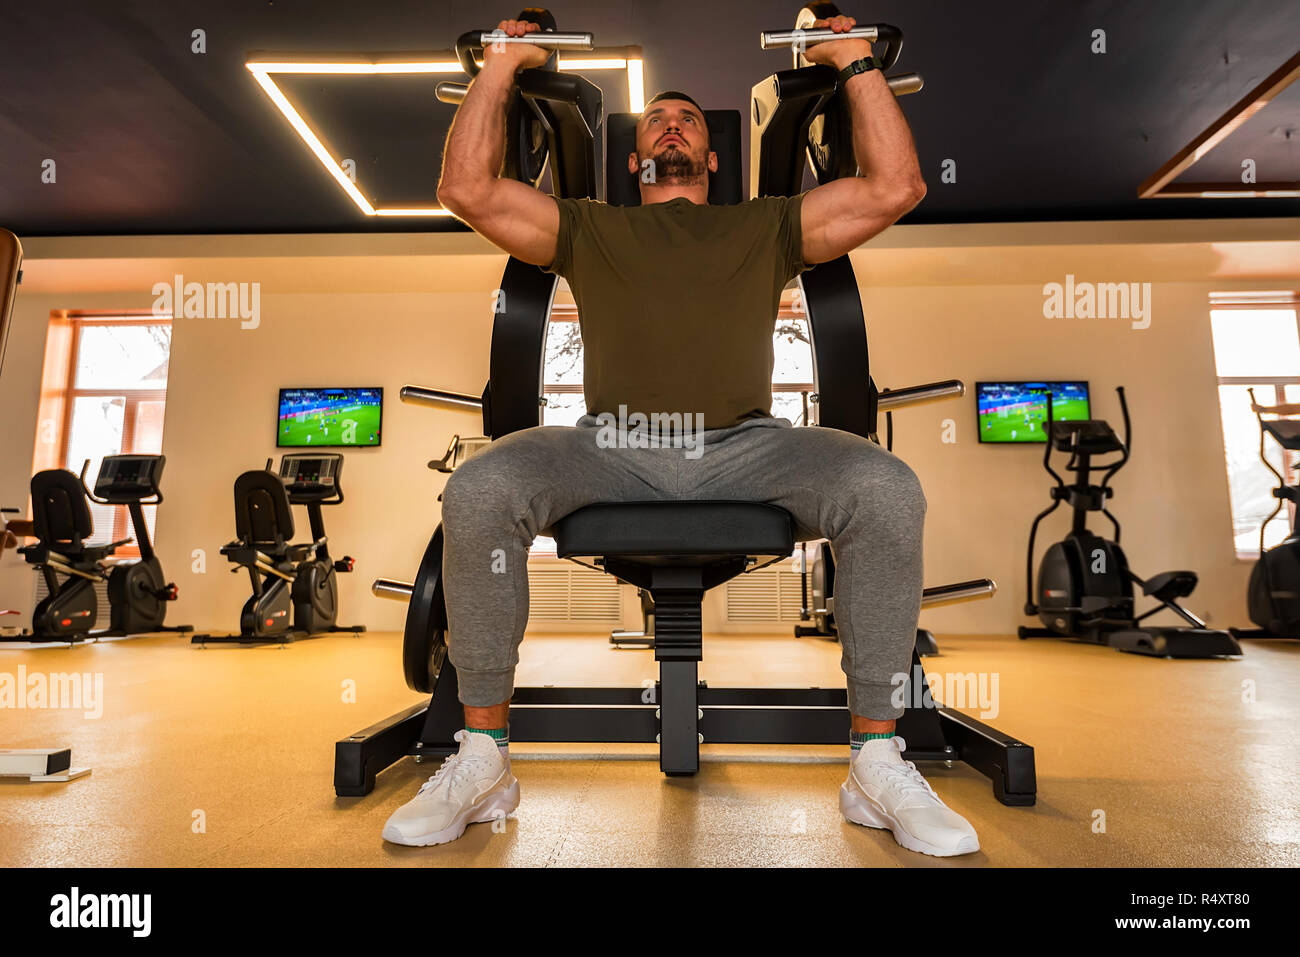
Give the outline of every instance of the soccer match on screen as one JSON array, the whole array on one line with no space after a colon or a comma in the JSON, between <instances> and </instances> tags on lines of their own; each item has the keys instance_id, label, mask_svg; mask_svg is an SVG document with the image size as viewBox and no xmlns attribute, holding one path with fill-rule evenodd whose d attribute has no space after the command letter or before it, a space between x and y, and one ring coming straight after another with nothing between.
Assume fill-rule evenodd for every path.
<instances>
[{"instance_id":1,"label":"soccer match on screen","mask_svg":"<svg viewBox=\"0 0 1300 957\"><path fill-rule=\"evenodd\" d=\"M305 388L301 389L281 389L280 394L277 447L291 447L379 446L381 440L382 388Z\"/></svg>"},{"instance_id":2,"label":"soccer match on screen","mask_svg":"<svg viewBox=\"0 0 1300 957\"><path fill-rule=\"evenodd\" d=\"M980 441L987 443L1045 442L1048 393L1052 398L1052 416L1055 421L1084 420L1091 418L1087 382L980 382L977 393Z\"/></svg>"}]
</instances>

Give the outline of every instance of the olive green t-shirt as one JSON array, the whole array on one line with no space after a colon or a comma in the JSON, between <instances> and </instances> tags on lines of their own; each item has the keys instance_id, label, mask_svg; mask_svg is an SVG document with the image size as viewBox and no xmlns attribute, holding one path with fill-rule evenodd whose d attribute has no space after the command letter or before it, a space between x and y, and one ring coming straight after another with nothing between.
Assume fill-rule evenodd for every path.
<instances>
[{"instance_id":1,"label":"olive green t-shirt","mask_svg":"<svg viewBox=\"0 0 1300 957\"><path fill-rule=\"evenodd\" d=\"M576 301L584 347L584 389L588 414L618 413L621 404L629 414L702 414L706 430L730 426L749 418L770 416L774 326L783 287L806 268L801 259L800 196L758 198L736 205L697 205L686 199L632 207L614 206L588 199L558 199L560 219L555 260L546 269L567 279Z\"/></svg>"}]
</instances>

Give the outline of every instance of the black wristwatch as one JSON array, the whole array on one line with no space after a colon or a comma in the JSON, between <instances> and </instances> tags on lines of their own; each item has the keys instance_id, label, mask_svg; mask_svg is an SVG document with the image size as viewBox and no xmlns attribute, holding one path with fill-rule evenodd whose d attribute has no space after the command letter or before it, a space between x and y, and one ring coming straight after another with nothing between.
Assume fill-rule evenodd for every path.
<instances>
[{"instance_id":1,"label":"black wristwatch","mask_svg":"<svg viewBox=\"0 0 1300 957\"><path fill-rule=\"evenodd\" d=\"M838 82L841 87L850 79L856 75L880 68L879 64L873 56L867 56L854 61L847 66L838 73Z\"/></svg>"}]
</instances>

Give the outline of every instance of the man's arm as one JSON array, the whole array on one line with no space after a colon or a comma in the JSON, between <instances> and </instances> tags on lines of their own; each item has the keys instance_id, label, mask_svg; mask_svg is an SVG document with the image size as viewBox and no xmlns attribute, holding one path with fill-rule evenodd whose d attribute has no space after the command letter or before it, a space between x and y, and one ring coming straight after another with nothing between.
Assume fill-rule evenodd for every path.
<instances>
[{"instance_id":1,"label":"man's arm","mask_svg":"<svg viewBox=\"0 0 1300 957\"><path fill-rule=\"evenodd\" d=\"M853 149L861 176L839 179L808 191L801 204L802 251L804 262L809 265L834 259L852 250L888 227L917 205L926 193L912 138L904 116L881 71L873 70L850 78L841 91L851 110ZM871 52L869 43L863 40L845 39L809 46L806 55L810 61L829 65L839 70ZM839 17L815 24L842 32L856 24L852 17Z\"/></svg>"},{"instance_id":2,"label":"man's arm","mask_svg":"<svg viewBox=\"0 0 1300 957\"><path fill-rule=\"evenodd\" d=\"M555 257L560 215L553 197L515 180L498 177L504 160L506 115L517 69L544 63L547 50L520 44L501 44L501 51L485 50L485 63L455 115L444 152L442 171L437 193L439 203L481 235L516 258L540 266L549 266ZM503 21L498 28L516 37L538 29L536 24L520 21Z\"/></svg>"}]
</instances>

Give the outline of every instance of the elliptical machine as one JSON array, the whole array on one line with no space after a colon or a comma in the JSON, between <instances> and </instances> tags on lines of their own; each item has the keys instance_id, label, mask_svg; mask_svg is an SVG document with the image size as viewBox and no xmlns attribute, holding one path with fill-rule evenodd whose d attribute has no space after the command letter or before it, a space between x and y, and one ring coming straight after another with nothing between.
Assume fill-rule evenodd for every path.
<instances>
[{"instance_id":1,"label":"elliptical machine","mask_svg":"<svg viewBox=\"0 0 1300 957\"><path fill-rule=\"evenodd\" d=\"M237 478L234 488L237 539L220 549L230 562L248 571L253 592L242 608L239 634L217 636L206 634L192 636L192 644L223 643L283 643L333 632L365 632L365 625L337 626L338 598L336 573L353 571L354 561L349 555L334 561L329 554L321 507L344 502L340 480L344 457L338 453L283 454L278 474L272 470L272 459L262 469L245 472ZM289 544L295 532L291 505L306 505L313 539L307 544Z\"/></svg>"},{"instance_id":2,"label":"elliptical machine","mask_svg":"<svg viewBox=\"0 0 1300 957\"><path fill-rule=\"evenodd\" d=\"M1119 544L1120 524L1105 504L1114 493L1109 481L1129 461L1131 424L1123 386L1117 389L1125 426L1125 436L1122 442L1108 424L1100 419L1053 421L1052 395L1047 393L1046 443L1042 465L1057 483L1051 490L1052 505L1037 515L1032 523L1027 554L1027 615L1037 615L1046 628L1019 627L1019 638L1058 637L1105 645L1135 654L1174 658L1209 658L1242 654L1239 645L1228 632L1208 629L1204 621L1178 604L1177 599L1191 594L1199 580L1195 571L1165 571L1145 580L1133 573ZM1073 509L1073 525L1067 537L1049 547L1040 564L1037 591L1033 579L1034 548L1038 526L1064 502ZM1086 525L1089 512L1102 512L1114 526L1114 542L1093 534ZM1163 609L1171 610L1191 627L1139 626L1140 622ZM1068 485L1051 466L1052 449L1071 455L1064 469L1075 473L1075 481ZM1138 616L1134 611L1134 583L1160 604ZM1104 469L1100 484L1090 481L1093 469ZM1094 457L1115 454L1119 457L1099 464Z\"/></svg>"},{"instance_id":3,"label":"elliptical machine","mask_svg":"<svg viewBox=\"0 0 1300 957\"><path fill-rule=\"evenodd\" d=\"M1236 638L1300 638L1300 537L1293 517L1290 533L1282 542L1270 549L1265 549L1265 529L1289 501L1293 507L1300 503L1300 485L1293 485L1268 461L1265 451L1266 435L1271 435L1284 451L1300 452L1300 421L1291 419L1264 420L1252 389L1248 389L1260 427L1260 459L1278 479L1278 485L1271 493L1278 501L1275 508L1262 523L1260 529L1260 557L1253 568L1248 585L1248 613L1257 629L1231 629Z\"/></svg>"}]
</instances>

